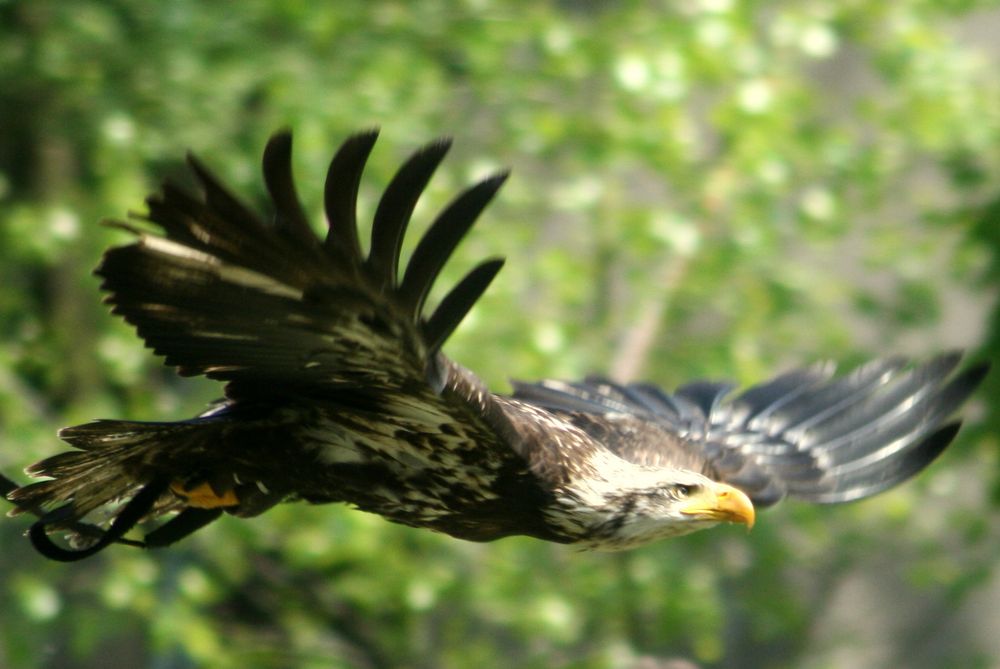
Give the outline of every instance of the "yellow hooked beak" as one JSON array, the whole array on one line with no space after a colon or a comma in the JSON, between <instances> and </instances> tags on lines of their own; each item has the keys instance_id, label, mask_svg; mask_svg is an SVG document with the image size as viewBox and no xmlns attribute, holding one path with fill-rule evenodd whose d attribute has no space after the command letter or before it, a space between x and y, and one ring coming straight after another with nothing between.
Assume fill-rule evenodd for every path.
<instances>
[{"instance_id":1,"label":"yellow hooked beak","mask_svg":"<svg viewBox=\"0 0 1000 669\"><path fill-rule=\"evenodd\" d=\"M703 486L695 493L690 496L680 510L682 514L698 516L711 521L742 523L747 525L748 530L753 527L755 520L755 511L752 503L746 494L738 489L723 483L714 483L710 486Z\"/></svg>"}]
</instances>

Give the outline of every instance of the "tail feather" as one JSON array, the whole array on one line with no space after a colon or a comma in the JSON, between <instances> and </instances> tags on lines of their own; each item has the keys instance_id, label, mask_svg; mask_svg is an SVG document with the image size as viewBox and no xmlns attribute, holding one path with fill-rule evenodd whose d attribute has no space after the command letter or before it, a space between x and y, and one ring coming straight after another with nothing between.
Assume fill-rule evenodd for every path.
<instances>
[{"instance_id":1,"label":"tail feather","mask_svg":"<svg viewBox=\"0 0 1000 669\"><path fill-rule=\"evenodd\" d=\"M133 495L150 481L167 473L159 460L162 453L182 449L189 444L193 426L182 423L148 423L129 421L102 420L63 429L59 434L62 439L79 450L63 452L40 461L25 469L31 477L48 479L23 486L7 495L20 509L50 509L62 503L70 503L64 519L79 520L98 509L121 501ZM159 514L177 507L176 500L168 494L155 505Z\"/></svg>"},{"instance_id":2,"label":"tail feather","mask_svg":"<svg viewBox=\"0 0 1000 669\"><path fill-rule=\"evenodd\" d=\"M259 514L284 499L288 492L278 486L268 488L259 483L252 468L246 479L239 479L228 443L247 444L246 433L239 431L242 426L251 432L261 428L251 421L249 426L236 425L224 411L216 410L184 422L146 422L102 420L63 429L59 437L77 449L51 456L27 468L29 476L49 479L18 487L5 479L0 481L0 489L16 507L12 514L28 512L40 517L29 532L33 544L44 556L61 561L75 561L93 554L114 542L147 547L166 546L198 529L225 512L247 517ZM124 538L135 524L175 512L180 512L148 533L141 542ZM62 548L47 535L55 529L65 533L71 549Z\"/></svg>"}]
</instances>

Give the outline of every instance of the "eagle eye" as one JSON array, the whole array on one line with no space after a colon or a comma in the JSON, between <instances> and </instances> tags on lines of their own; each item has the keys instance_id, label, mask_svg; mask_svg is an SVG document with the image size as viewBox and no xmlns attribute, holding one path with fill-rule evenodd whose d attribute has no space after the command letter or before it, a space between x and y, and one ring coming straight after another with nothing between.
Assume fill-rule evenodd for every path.
<instances>
[{"instance_id":1,"label":"eagle eye","mask_svg":"<svg viewBox=\"0 0 1000 669\"><path fill-rule=\"evenodd\" d=\"M675 484L672 489L681 497L687 497L692 493L697 491L698 487L697 485L681 484Z\"/></svg>"}]
</instances>

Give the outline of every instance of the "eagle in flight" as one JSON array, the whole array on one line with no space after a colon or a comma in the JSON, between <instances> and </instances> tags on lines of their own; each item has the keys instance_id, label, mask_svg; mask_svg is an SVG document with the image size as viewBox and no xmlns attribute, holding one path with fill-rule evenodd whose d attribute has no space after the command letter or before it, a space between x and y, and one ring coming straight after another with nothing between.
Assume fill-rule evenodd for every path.
<instances>
[{"instance_id":1,"label":"eagle in flight","mask_svg":"<svg viewBox=\"0 0 1000 669\"><path fill-rule=\"evenodd\" d=\"M985 363L957 371L960 354L944 354L917 365L899 356L877 360L837 377L828 365L793 370L732 396L732 384L697 380L668 393L648 383L620 384L606 378L513 384L513 395L492 394L474 374L442 355L442 346L502 267L502 259L487 259L464 276L431 311L425 301L446 260L506 179L503 172L466 189L437 216L401 269L401 242L419 196L450 146L439 140L417 151L396 173L376 206L367 255L359 241L356 214L359 181L378 132L350 136L331 161L325 184L326 237L320 240L310 226L292 181L290 133L275 134L263 154L263 177L275 210L268 219L245 206L194 157L188 159L202 192L195 196L169 182L150 199L143 224L116 223L136 236L132 243L107 251L97 270L113 312L132 324L143 341L182 375L202 375L225 382L225 398L200 415L177 422L98 421L65 428L59 436L75 449L46 458L26 470L40 480L18 488L5 479L15 510L39 516L28 532L34 546L47 557L68 562L89 556L115 542L150 547L169 545L226 513L250 518L283 501L342 502L402 524L481 542L518 534L593 549L625 549L730 521L753 525L756 510L788 497L823 504L865 499L921 472L954 439L960 423L952 417L986 375ZM138 522L168 516L140 541L126 536Z\"/></svg>"}]
</instances>

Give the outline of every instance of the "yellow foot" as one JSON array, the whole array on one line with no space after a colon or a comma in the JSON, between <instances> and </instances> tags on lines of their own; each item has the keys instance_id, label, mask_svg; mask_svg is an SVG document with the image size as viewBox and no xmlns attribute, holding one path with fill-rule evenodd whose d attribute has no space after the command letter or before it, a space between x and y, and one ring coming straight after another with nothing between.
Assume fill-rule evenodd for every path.
<instances>
[{"instance_id":1,"label":"yellow foot","mask_svg":"<svg viewBox=\"0 0 1000 669\"><path fill-rule=\"evenodd\" d=\"M190 489L184 487L181 482L175 481L170 486L172 491L187 502L189 506L198 508L209 509L224 507L235 506L240 503L232 488L221 495L217 494L208 483L202 483Z\"/></svg>"}]
</instances>

